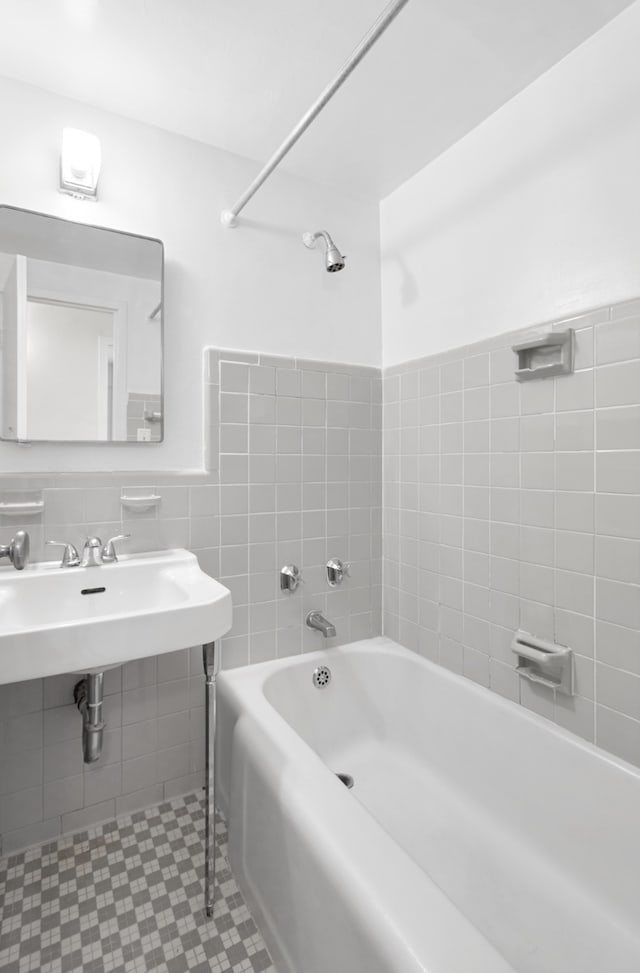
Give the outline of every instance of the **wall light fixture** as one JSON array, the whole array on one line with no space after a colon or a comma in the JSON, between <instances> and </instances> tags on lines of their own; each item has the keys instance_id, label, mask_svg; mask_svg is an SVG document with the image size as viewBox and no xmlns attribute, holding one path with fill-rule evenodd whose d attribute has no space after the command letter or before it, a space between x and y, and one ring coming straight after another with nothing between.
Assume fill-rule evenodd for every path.
<instances>
[{"instance_id":1,"label":"wall light fixture","mask_svg":"<svg viewBox=\"0 0 640 973\"><path fill-rule=\"evenodd\" d=\"M79 199L97 200L97 186L101 163L101 151L99 139L92 134L73 128L64 128L63 133L60 167L60 191Z\"/></svg>"}]
</instances>

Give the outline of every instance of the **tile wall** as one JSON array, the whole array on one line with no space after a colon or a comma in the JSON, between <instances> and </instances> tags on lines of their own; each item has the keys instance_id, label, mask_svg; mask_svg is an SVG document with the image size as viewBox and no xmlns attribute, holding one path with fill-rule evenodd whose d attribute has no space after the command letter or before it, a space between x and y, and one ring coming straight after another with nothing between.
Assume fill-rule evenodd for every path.
<instances>
[{"instance_id":1,"label":"tile wall","mask_svg":"<svg viewBox=\"0 0 640 973\"><path fill-rule=\"evenodd\" d=\"M150 441L154 442L161 441L162 427L161 418L145 418L149 416L161 417L162 402L160 395L155 395L144 393L129 392L127 403L127 442L138 442L139 429L148 430Z\"/></svg>"},{"instance_id":2,"label":"tile wall","mask_svg":"<svg viewBox=\"0 0 640 973\"><path fill-rule=\"evenodd\" d=\"M488 687L634 763L640 764L640 302L629 302L553 325L576 329L576 372L572 375L520 383L514 381L515 356L510 347L522 333L504 336L389 369L384 376L384 625L385 633L433 660ZM575 649L577 696L568 699L518 677L509 644L518 627Z\"/></svg>"},{"instance_id":3,"label":"tile wall","mask_svg":"<svg viewBox=\"0 0 640 973\"><path fill-rule=\"evenodd\" d=\"M318 648L320 636L303 628L304 612L319 607L336 623L339 643L381 632L381 377L375 369L212 351L206 353L205 371L207 399L206 474L112 474L0 475L0 501L45 500L42 515L17 518L0 514L0 543L6 543L19 525L31 533L33 560L58 559L61 550L43 546L47 538L81 545L89 533L105 538L123 532L133 535L120 549L132 552L180 546L194 550L203 569L230 587L234 601L234 628L222 644L223 666L237 665ZM74 674L0 687L0 833L5 853L196 788L201 783L204 758L204 688L200 646L132 663L105 674L105 747L100 761L92 767L82 764L81 717L72 702ZM335 592L327 587L322 569L329 555L352 561L351 577ZM303 568L305 584L294 596L279 592L278 569L289 561ZM145 512L122 506L121 495L160 493L161 504Z\"/></svg>"},{"instance_id":4,"label":"tile wall","mask_svg":"<svg viewBox=\"0 0 640 973\"><path fill-rule=\"evenodd\" d=\"M210 350L208 366L211 423L210 464L220 470L220 580L233 591L234 627L223 643L223 665L241 665L322 647L322 636L305 628L304 617L310 609L320 609L337 627L337 636L329 645L367 637L381 632L381 372L373 368ZM351 563L351 575L339 589L328 588L324 567L329 556ZM279 569L292 562L302 570L305 584L293 595L279 591Z\"/></svg>"}]
</instances>

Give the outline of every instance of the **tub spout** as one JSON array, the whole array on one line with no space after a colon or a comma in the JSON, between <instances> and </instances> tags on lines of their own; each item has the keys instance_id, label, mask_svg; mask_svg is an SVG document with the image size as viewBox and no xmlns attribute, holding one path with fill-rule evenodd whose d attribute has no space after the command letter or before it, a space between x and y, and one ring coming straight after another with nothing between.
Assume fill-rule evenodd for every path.
<instances>
[{"instance_id":1,"label":"tub spout","mask_svg":"<svg viewBox=\"0 0 640 973\"><path fill-rule=\"evenodd\" d=\"M311 610L306 617L306 626L314 630L320 631L324 638L332 638L336 636L336 627L329 621L317 610Z\"/></svg>"}]
</instances>

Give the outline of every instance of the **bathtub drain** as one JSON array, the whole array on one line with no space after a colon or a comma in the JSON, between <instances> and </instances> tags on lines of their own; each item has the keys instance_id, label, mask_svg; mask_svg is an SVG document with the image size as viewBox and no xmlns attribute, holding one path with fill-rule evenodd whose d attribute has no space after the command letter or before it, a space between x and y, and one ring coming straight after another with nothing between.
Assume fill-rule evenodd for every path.
<instances>
[{"instance_id":1,"label":"bathtub drain","mask_svg":"<svg viewBox=\"0 0 640 973\"><path fill-rule=\"evenodd\" d=\"M341 782L349 789L353 788L354 784L354 779L351 775L344 773L339 773L339 772L335 774Z\"/></svg>"},{"instance_id":2,"label":"bathtub drain","mask_svg":"<svg viewBox=\"0 0 640 973\"><path fill-rule=\"evenodd\" d=\"M327 687L331 680L331 670L326 666L318 666L313 673L313 683L316 688L322 689Z\"/></svg>"}]
</instances>

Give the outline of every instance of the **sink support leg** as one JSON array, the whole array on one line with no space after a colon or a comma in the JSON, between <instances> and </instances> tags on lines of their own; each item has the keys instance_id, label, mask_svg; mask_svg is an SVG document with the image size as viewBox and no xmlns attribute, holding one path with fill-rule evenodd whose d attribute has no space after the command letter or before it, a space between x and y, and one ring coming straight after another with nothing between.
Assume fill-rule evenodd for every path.
<instances>
[{"instance_id":1,"label":"sink support leg","mask_svg":"<svg viewBox=\"0 0 640 973\"><path fill-rule=\"evenodd\" d=\"M205 780L205 863L204 867L205 905L206 915L212 918L214 909L216 844L215 837L215 769L214 764L216 708L216 682L219 669L219 656L214 642L203 644L203 662L206 681L206 757Z\"/></svg>"}]
</instances>

